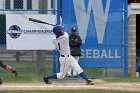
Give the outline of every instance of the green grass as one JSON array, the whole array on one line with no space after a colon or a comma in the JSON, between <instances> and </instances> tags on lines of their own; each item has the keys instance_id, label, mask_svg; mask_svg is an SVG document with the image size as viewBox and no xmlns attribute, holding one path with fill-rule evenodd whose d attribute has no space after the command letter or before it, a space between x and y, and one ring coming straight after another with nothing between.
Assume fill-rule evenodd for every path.
<instances>
[{"instance_id":1,"label":"green grass","mask_svg":"<svg viewBox=\"0 0 140 93\"><path fill-rule=\"evenodd\" d=\"M42 79L43 75L39 75L33 74L32 75L28 76L30 75L26 76L22 75L23 76L19 76L15 78L16 77L9 75L11 76L4 76L6 77L3 76L2 78L3 82L8 83L8 82L11 83L21 83L25 82L23 83L37 82L43 82ZM129 77L123 78L125 77L114 77L112 78L105 78L104 80L108 82L137 82L138 83L139 82L140 84L140 78L133 77ZM63 80L58 80L61 81L63 82Z\"/></svg>"},{"instance_id":2,"label":"green grass","mask_svg":"<svg viewBox=\"0 0 140 93\"><path fill-rule=\"evenodd\" d=\"M20 83L25 82L25 83L29 82L27 83L32 82L41 82L42 80L43 75L47 73L48 74L52 73L52 66L51 64L47 64L46 63L45 68L43 72L44 73L36 73L36 64L32 62L7 62L5 63L16 68L18 68L18 77L14 77L14 75L12 73L1 68L0 69L0 75L3 81L3 82L7 82L11 83L11 82L15 83L16 82Z\"/></svg>"},{"instance_id":3,"label":"green grass","mask_svg":"<svg viewBox=\"0 0 140 93\"><path fill-rule=\"evenodd\" d=\"M18 68L19 76L15 78L13 74L10 72L3 70L5 69L0 68L0 77L2 78L3 82L8 83L6 82L13 83L21 83L25 82L23 83L38 82L42 82L42 78L44 74L52 74L52 63L46 63L45 66L44 73L39 74L37 73L36 72L36 63L32 62L7 62L5 63L14 67ZM109 82L140 82L140 78L134 77L102 77L102 73L103 69L98 69L99 68L95 69L84 69L85 73L90 77L97 78L102 78Z\"/></svg>"},{"instance_id":4,"label":"green grass","mask_svg":"<svg viewBox=\"0 0 140 93\"><path fill-rule=\"evenodd\" d=\"M42 80L42 76L45 74L52 74L53 72L53 70L52 63L47 63L45 64L45 68L42 74L40 74L36 73L36 63L32 62L5 62L5 64L7 64L16 68L18 68L19 75L16 79L10 72L3 70L2 68L0 69L2 80L3 78L3 82L11 82L9 83L14 82L20 82L18 83L22 82L20 83L24 82L26 83L27 82L41 82ZM100 69L84 69L85 73L86 72L89 77L95 77L95 76L97 77L101 76L102 70Z\"/></svg>"},{"instance_id":5,"label":"green grass","mask_svg":"<svg viewBox=\"0 0 140 93\"><path fill-rule=\"evenodd\" d=\"M92 69L91 68L87 69L85 68L83 69L86 74L90 77L97 77L95 78L100 77L101 77L103 72L104 71L100 68L96 68Z\"/></svg>"},{"instance_id":6,"label":"green grass","mask_svg":"<svg viewBox=\"0 0 140 93\"><path fill-rule=\"evenodd\" d=\"M0 91L0 93L138 93L140 92L128 91L122 91L108 90L97 90L89 89L87 90L40 90L36 91L38 90L32 91Z\"/></svg>"}]
</instances>

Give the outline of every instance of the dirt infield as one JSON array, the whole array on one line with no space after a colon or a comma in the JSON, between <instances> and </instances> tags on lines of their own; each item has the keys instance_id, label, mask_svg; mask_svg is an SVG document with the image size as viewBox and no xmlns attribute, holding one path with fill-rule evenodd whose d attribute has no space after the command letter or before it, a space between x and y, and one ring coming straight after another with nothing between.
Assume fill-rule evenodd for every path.
<instances>
[{"instance_id":1,"label":"dirt infield","mask_svg":"<svg viewBox=\"0 0 140 93\"><path fill-rule=\"evenodd\" d=\"M98 89L113 90L117 90L132 91L140 91L140 83L110 83L104 82L106 83L102 83L94 85L85 85L85 83L54 83L50 85L47 85L43 83L5 83L0 86L0 90L69 90L84 89Z\"/></svg>"}]
</instances>

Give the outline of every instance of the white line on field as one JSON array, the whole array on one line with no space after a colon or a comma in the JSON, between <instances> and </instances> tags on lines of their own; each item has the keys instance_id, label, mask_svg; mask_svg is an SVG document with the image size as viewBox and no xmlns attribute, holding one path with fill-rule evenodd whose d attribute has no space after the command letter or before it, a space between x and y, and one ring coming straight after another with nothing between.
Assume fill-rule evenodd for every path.
<instances>
[{"instance_id":1,"label":"white line on field","mask_svg":"<svg viewBox=\"0 0 140 93\"><path fill-rule=\"evenodd\" d=\"M90 85L86 86L19 86L21 85L17 86L13 86L7 85L4 85L0 86L0 87L5 88L90 88L94 86L88 86Z\"/></svg>"}]
</instances>

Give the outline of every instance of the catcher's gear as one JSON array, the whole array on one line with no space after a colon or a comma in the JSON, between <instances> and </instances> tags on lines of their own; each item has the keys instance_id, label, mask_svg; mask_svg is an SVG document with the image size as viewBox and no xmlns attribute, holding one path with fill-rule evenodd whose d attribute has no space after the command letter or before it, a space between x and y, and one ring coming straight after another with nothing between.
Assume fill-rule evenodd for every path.
<instances>
[{"instance_id":1,"label":"catcher's gear","mask_svg":"<svg viewBox=\"0 0 140 93\"><path fill-rule=\"evenodd\" d=\"M0 86L2 83L2 81L0 77Z\"/></svg>"},{"instance_id":2,"label":"catcher's gear","mask_svg":"<svg viewBox=\"0 0 140 93\"><path fill-rule=\"evenodd\" d=\"M15 76L16 78L18 75L17 67L16 69L12 69L11 71Z\"/></svg>"},{"instance_id":3,"label":"catcher's gear","mask_svg":"<svg viewBox=\"0 0 140 93\"><path fill-rule=\"evenodd\" d=\"M46 74L43 78L44 82L47 84L53 84L49 81L50 80L46 78Z\"/></svg>"}]
</instances>

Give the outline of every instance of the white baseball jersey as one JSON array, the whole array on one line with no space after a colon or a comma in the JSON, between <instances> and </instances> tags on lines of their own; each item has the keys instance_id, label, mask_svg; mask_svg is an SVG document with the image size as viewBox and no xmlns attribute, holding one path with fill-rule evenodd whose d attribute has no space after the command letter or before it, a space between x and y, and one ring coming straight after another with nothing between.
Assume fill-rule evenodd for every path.
<instances>
[{"instance_id":1,"label":"white baseball jersey","mask_svg":"<svg viewBox=\"0 0 140 93\"><path fill-rule=\"evenodd\" d=\"M83 72L82 68L81 68L74 58L74 57L70 55L70 51L69 40L69 35L65 32L63 33L65 34L57 38L53 39L52 43L53 41L53 43L59 51L60 53L60 59L59 57L60 65L60 71L61 72L57 73L57 78L59 79L63 79L66 75L68 71L69 66L70 67L74 69L77 73L78 74L82 72Z\"/></svg>"},{"instance_id":2,"label":"white baseball jersey","mask_svg":"<svg viewBox=\"0 0 140 93\"><path fill-rule=\"evenodd\" d=\"M64 31L64 35L61 36L56 39L53 39L52 43L53 41L53 43L59 51L60 52L60 56L61 55L67 56L70 55L70 51L69 40L69 35L65 32Z\"/></svg>"}]
</instances>

